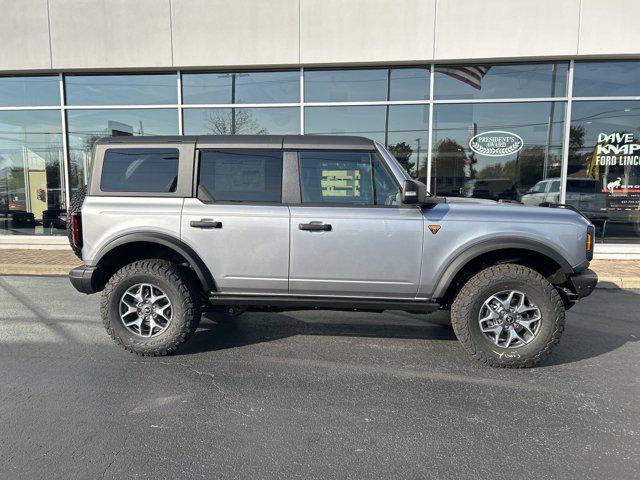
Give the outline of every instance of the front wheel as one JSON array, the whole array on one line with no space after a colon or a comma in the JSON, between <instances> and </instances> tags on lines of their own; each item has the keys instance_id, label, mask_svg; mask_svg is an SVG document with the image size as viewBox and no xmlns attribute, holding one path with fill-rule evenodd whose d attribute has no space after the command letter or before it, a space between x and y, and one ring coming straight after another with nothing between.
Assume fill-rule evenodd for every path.
<instances>
[{"instance_id":1,"label":"front wheel","mask_svg":"<svg viewBox=\"0 0 640 480\"><path fill-rule=\"evenodd\" d=\"M102 319L107 331L114 341L130 352L145 356L160 356L172 353L180 347L192 334L198 326L201 314L201 305L198 288L193 278L183 268L164 260L140 260L125 266L116 272L109 280L102 294L101 309Z\"/></svg>"},{"instance_id":2,"label":"front wheel","mask_svg":"<svg viewBox=\"0 0 640 480\"><path fill-rule=\"evenodd\" d=\"M451 309L451 322L457 337L468 352L476 359L490 366L515 368L530 367L538 363L549 355L553 346L558 343L564 328L565 310L563 302L555 287L536 271L521 265L513 264L502 264L486 268L468 280L456 296Z\"/></svg>"}]
</instances>

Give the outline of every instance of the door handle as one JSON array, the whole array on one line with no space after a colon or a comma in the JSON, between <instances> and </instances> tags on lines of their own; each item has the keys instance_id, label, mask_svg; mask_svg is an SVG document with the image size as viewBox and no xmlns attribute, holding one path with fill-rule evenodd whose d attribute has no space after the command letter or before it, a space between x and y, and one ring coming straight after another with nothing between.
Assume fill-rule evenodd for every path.
<instances>
[{"instance_id":1,"label":"door handle","mask_svg":"<svg viewBox=\"0 0 640 480\"><path fill-rule=\"evenodd\" d=\"M218 221L215 221L211 219L202 219L198 221L195 220L190 222L190 226L195 228L208 229L218 229L222 228L222 222Z\"/></svg>"},{"instance_id":2,"label":"door handle","mask_svg":"<svg viewBox=\"0 0 640 480\"><path fill-rule=\"evenodd\" d=\"M300 230L309 231L329 231L333 230L331 224L326 224L319 222L310 222L312 223L303 224L303 223L299 224L299 228Z\"/></svg>"}]
</instances>

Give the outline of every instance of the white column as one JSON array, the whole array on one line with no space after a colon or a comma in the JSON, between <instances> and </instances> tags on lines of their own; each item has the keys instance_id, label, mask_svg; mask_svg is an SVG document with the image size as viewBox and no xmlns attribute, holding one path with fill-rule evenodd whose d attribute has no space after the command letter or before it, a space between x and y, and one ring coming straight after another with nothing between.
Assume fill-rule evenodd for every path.
<instances>
[{"instance_id":1,"label":"white column","mask_svg":"<svg viewBox=\"0 0 640 480\"><path fill-rule=\"evenodd\" d=\"M568 78L567 99L565 114L565 118L563 142L563 148L561 170L561 182L560 203L566 203L566 191L568 166L570 131L571 121L572 101L573 79L573 74L574 62L572 59L569 64Z\"/></svg>"}]
</instances>

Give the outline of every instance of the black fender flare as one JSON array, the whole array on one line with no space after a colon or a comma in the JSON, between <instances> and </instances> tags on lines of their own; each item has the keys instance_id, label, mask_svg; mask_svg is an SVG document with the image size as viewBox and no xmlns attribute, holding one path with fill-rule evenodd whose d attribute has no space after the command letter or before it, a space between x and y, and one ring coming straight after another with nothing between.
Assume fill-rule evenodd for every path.
<instances>
[{"instance_id":1,"label":"black fender flare","mask_svg":"<svg viewBox=\"0 0 640 480\"><path fill-rule=\"evenodd\" d=\"M184 257L196 274L201 284L206 291L215 291L215 283L210 271L206 265L195 251L188 245L179 239L167 234L152 232L134 232L122 235L113 239L103 246L94 257L90 267L98 267L101 260L110 252L116 248L129 243L136 243L140 242L155 243L169 248Z\"/></svg>"},{"instance_id":2,"label":"black fender flare","mask_svg":"<svg viewBox=\"0 0 640 480\"><path fill-rule=\"evenodd\" d=\"M475 244L467 248L462 252L454 257L445 268L438 280L432 298L440 298L444 297L449 287L456 276L467 264L482 255L495 251L509 249L529 250L546 256L558 263L565 274L569 275L575 272L564 256L553 248L535 240L521 239L514 238L507 240L485 240Z\"/></svg>"}]
</instances>

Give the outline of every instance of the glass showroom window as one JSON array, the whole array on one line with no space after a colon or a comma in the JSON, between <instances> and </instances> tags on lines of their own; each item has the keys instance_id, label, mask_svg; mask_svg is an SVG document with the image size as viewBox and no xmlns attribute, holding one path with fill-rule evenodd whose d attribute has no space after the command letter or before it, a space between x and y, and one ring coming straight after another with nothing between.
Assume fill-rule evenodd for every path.
<instances>
[{"instance_id":1,"label":"glass showroom window","mask_svg":"<svg viewBox=\"0 0 640 480\"><path fill-rule=\"evenodd\" d=\"M305 102L344 102L367 101L382 101L387 100L388 92L388 69L380 68L376 69L352 69L330 70L304 70L304 91Z\"/></svg>"},{"instance_id":2,"label":"glass showroom window","mask_svg":"<svg viewBox=\"0 0 640 480\"><path fill-rule=\"evenodd\" d=\"M389 100L395 101L412 100L429 100L429 67L397 67L390 69L389 90Z\"/></svg>"},{"instance_id":3,"label":"glass showroom window","mask_svg":"<svg viewBox=\"0 0 640 480\"><path fill-rule=\"evenodd\" d=\"M557 63L505 64L469 65L450 65L436 66L434 82L434 99L504 99L562 97L566 96L568 65L567 61Z\"/></svg>"},{"instance_id":4,"label":"glass showroom window","mask_svg":"<svg viewBox=\"0 0 640 480\"><path fill-rule=\"evenodd\" d=\"M429 105L422 105L389 105L388 110L387 135L386 142L387 147L409 174L426 182L428 153L428 135Z\"/></svg>"},{"instance_id":5,"label":"glass showroom window","mask_svg":"<svg viewBox=\"0 0 640 480\"><path fill-rule=\"evenodd\" d=\"M61 119L60 110L31 110L9 111L0 111L0 129L3 133L0 137L0 235L12 234L23 235L56 235L65 233L65 206Z\"/></svg>"},{"instance_id":6,"label":"glass showroom window","mask_svg":"<svg viewBox=\"0 0 640 480\"><path fill-rule=\"evenodd\" d=\"M70 180L72 191L87 183L86 174L94 143L98 139L105 136L174 135L178 135L178 109L159 109L153 108L151 109L121 109L99 110L67 110L68 149L70 160Z\"/></svg>"},{"instance_id":7,"label":"glass showroom window","mask_svg":"<svg viewBox=\"0 0 640 480\"><path fill-rule=\"evenodd\" d=\"M373 105L375 106L342 106L320 107L305 107L304 111L305 117L305 134L331 134L364 136L384 144L385 138L386 106Z\"/></svg>"},{"instance_id":8,"label":"glass showroom window","mask_svg":"<svg viewBox=\"0 0 640 480\"><path fill-rule=\"evenodd\" d=\"M214 73L182 73L183 104L221 104L244 103L250 104L257 103L294 103L299 102L300 90L300 72L295 71L256 72Z\"/></svg>"},{"instance_id":9,"label":"glass showroom window","mask_svg":"<svg viewBox=\"0 0 640 480\"><path fill-rule=\"evenodd\" d=\"M456 196L519 201L529 205L536 205L544 201L534 195L538 182L545 180L560 180L562 153L563 123L565 107L564 102L530 102L526 103L498 103L438 104L434 105L433 156L431 191L439 195Z\"/></svg>"},{"instance_id":10,"label":"glass showroom window","mask_svg":"<svg viewBox=\"0 0 640 480\"><path fill-rule=\"evenodd\" d=\"M305 70L305 103L341 103L345 105L305 106L305 134L332 134L365 136L386 145L411 175L425 175L428 154L429 80L429 67L423 66L333 70ZM381 105L349 105L350 102L385 102ZM393 104L407 101L423 102L415 105Z\"/></svg>"},{"instance_id":11,"label":"glass showroom window","mask_svg":"<svg viewBox=\"0 0 640 480\"><path fill-rule=\"evenodd\" d=\"M0 106L4 107L25 106L60 106L59 76L49 76L11 77L0 77Z\"/></svg>"},{"instance_id":12,"label":"glass showroom window","mask_svg":"<svg viewBox=\"0 0 640 480\"><path fill-rule=\"evenodd\" d=\"M262 135L273 134L277 135L292 134L299 134L300 128L300 116L298 107L270 107L266 108L183 108L183 127L185 135L213 135L246 134Z\"/></svg>"},{"instance_id":13,"label":"glass showroom window","mask_svg":"<svg viewBox=\"0 0 640 480\"><path fill-rule=\"evenodd\" d=\"M638 242L640 235L640 101L574 101L572 105L566 202L575 205L593 222L602 241L619 243Z\"/></svg>"},{"instance_id":14,"label":"glass showroom window","mask_svg":"<svg viewBox=\"0 0 640 480\"><path fill-rule=\"evenodd\" d=\"M599 61L597 62L575 62L573 76L574 83L573 88L573 97L620 96L640 96L640 62L634 61Z\"/></svg>"},{"instance_id":15,"label":"glass showroom window","mask_svg":"<svg viewBox=\"0 0 640 480\"><path fill-rule=\"evenodd\" d=\"M367 102L393 100L427 100L429 96L429 67L397 67L393 68L325 70L305 70L304 76L305 82L305 102Z\"/></svg>"},{"instance_id":16,"label":"glass showroom window","mask_svg":"<svg viewBox=\"0 0 640 480\"><path fill-rule=\"evenodd\" d=\"M133 75L127 74L105 75L65 75L65 88L66 104L70 106L156 105L177 105L177 78L175 73L167 74L139 74Z\"/></svg>"}]
</instances>

